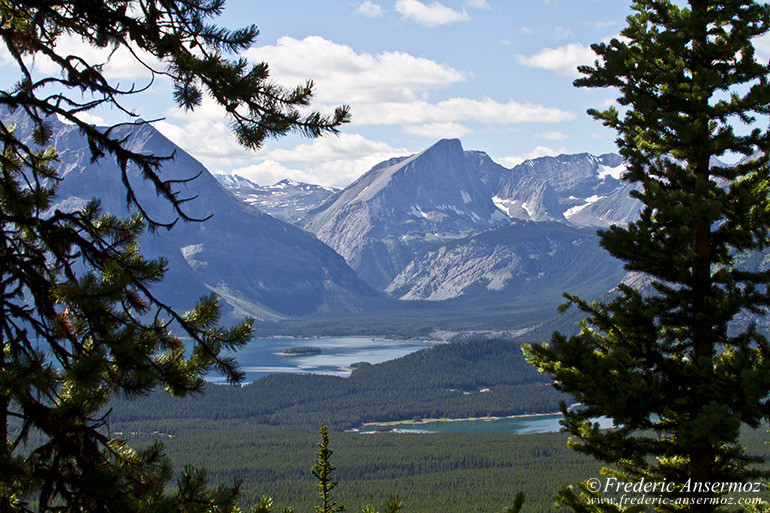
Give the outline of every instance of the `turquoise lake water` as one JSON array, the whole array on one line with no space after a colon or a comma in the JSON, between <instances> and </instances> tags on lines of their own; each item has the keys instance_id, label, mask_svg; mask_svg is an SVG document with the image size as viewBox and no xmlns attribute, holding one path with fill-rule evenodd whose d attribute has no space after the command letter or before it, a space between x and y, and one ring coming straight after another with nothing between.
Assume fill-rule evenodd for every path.
<instances>
[{"instance_id":1,"label":"turquoise lake water","mask_svg":"<svg viewBox=\"0 0 770 513\"><path fill-rule=\"evenodd\" d=\"M395 359L418 350L430 347L435 343L408 341L396 341L379 338L361 337L326 337L322 338L284 338L254 339L246 346L238 350L234 355L246 375L246 383L270 374L283 373L313 373L346 376L350 374L350 365L357 362L368 362L373 364ZM274 354L282 350L305 346L316 347L322 350L321 354L285 356ZM217 383L224 382L223 376L209 375L207 379L211 382Z\"/></svg>"},{"instance_id":2,"label":"turquoise lake water","mask_svg":"<svg viewBox=\"0 0 770 513\"><path fill-rule=\"evenodd\" d=\"M416 424L406 424L395 426L380 427L376 426L368 426L358 429L362 434L387 431L401 433L431 434L436 433L500 433L525 434L555 432L560 431L562 426L559 421L563 418L561 414L554 414L526 416L511 418L443 421L433 421ZM602 428L613 427L610 419L602 418L598 421Z\"/></svg>"},{"instance_id":3,"label":"turquoise lake water","mask_svg":"<svg viewBox=\"0 0 770 513\"><path fill-rule=\"evenodd\" d=\"M325 337L321 338L283 338L255 339L233 354L246 374L246 382L250 382L265 376L278 373L311 373L350 376L350 365L359 362L379 363L397 358L413 352L431 347L436 344L431 342L399 341L366 337ZM384 428L369 427L360 429L363 434L378 431L394 431L404 433L510 433L521 434L555 432L560 430L560 414L486 420L437 421L419 424L407 424ZM312 347L321 349L321 354L283 356L274 353L294 347ZM214 383L225 382L221 376L209 375L207 379ZM608 422L602 427L611 427Z\"/></svg>"}]
</instances>

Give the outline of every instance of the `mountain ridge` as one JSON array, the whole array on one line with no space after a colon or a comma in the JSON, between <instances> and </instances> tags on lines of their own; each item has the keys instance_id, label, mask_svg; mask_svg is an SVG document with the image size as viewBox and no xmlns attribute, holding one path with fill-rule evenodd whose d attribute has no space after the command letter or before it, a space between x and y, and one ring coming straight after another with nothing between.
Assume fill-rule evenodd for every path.
<instances>
[{"instance_id":1,"label":"mountain ridge","mask_svg":"<svg viewBox=\"0 0 770 513\"><path fill-rule=\"evenodd\" d=\"M148 124L118 126L113 131L131 150L156 155L173 155L174 159L164 163L160 170L162 179L183 180L195 177L193 181L177 183L181 197L194 198L183 205L187 214L198 219L210 218L204 222L176 223L173 229L157 234L145 233L140 239L141 251L149 258L165 257L169 263L165 279L156 289L161 299L180 311L191 308L198 297L214 291L222 297L229 320L247 314L266 321L319 313L353 313L383 302L383 296L362 281L337 253L299 228L276 219L244 203L235 197L208 172L203 165ZM60 207L73 207L99 197L104 210L117 215L127 215L125 188L121 181L119 169L114 159L104 158L92 163L87 143L76 127L49 118L53 144L58 150L62 178L58 185L56 201ZM142 207L155 219L162 222L172 222L177 216L168 201L159 199L153 185L141 177L137 169L129 169L128 179ZM5 115L5 121L16 124L20 136L30 135L30 122L19 115Z\"/></svg>"}]
</instances>

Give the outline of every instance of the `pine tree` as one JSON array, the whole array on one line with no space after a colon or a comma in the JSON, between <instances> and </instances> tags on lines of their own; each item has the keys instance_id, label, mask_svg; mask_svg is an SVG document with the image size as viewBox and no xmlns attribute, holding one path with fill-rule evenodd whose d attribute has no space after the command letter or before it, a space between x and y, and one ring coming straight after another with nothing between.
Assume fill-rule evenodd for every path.
<instances>
[{"instance_id":1,"label":"pine tree","mask_svg":"<svg viewBox=\"0 0 770 513\"><path fill-rule=\"evenodd\" d=\"M629 167L624 179L637 184L636 198L643 204L639 219L625 227L614 226L600 232L602 246L625 263L625 268L643 277L636 288L621 283L614 300L600 304L568 295L568 300L589 315L577 337L554 333L550 345L526 347L529 360L542 371L552 373L555 387L572 395L583 407L563 411L573 447L608 464L607 475L621 482L698 483L745 482L768 476L767 470L751 465L759 460L744 453L738 437L742 425L757 427L770 413L770 346L749 317L768 313L770 272L741 265L750 255L766 251L770 243L770 175L766 153L770 135L761 120L770 112L769 66L757 60L752 42L770 29L770 5L747 0L690 0L686 6L667 0L637 0L621 38L592 46L599 58L593 66L583 66L576 86L618 88L620 108L588 112L619 133L617 144ZM582 483L579 493L570 488L560 491L559 499L577 511L617 511L623 507L588 504L597 487ZM709 503L715 494L693 492L693 487L662 494L669 498L705 499L706 504L655 506L658 510L710 511L730 509ZM744 156L735 166L717 166L714 157ZM615 429L600 430L595 420L602 415L612 419Z\"/></svg>"},{"instance_id":2,"label":"pine tree","mask_svg":"<svg viewBox=\"0 0 770 513\"><path fill-rule=\"evenodd\" d=\"M135 154L110 128L96 128L87 122L89 112L102 106L124 111L133 123L143 123L123 105L127 98L147 88L110 82L102 62L62 51L64 37L104 51L104 55L127 48L155 79L163 77L174 84L174 99L182 108L196 109L205 93L224 108L238 140L247 147L257 148L265 138L297 131L310 137L334 131L349 117L345 106L328 116L306 110L312 94L311 82L289 91L269 82L267 64L250 65L236 55L253 44L259 31L253 26L231 32L210 23L223 9L223 0L107 0L98 2L61 0L0 0L0 37L19 72L16 85L0 93L0 109L23 114L35 125L31 139L17 135L14 127L0 120L0 403L0 511L235 511L238 486L207 487L204 470L183 469L175 489L167 486L174 475L158 444L138 452L110 434L106 407L111 396L135 397L161 386L176 396L202 391L204 374L215 367L233 383L244 378L234 361L221 354L246 342L252 334L250 319L228 329L219 326L220 309L215 296L202 298L191 312L176 312L157 299L151 287L162 279L167 262L142 258L137 241L143 230L174 225L150 218L136 197L127 172L136 168L175 209L178 218L190 222L180 182L161 178L161 166L174 155ZM98 197L81 209L65 212L52 208L60 175L46 119L52 115L76 126L89 142L92 161L114 158L121 170L128 206L138 214L126 220L100 211ZM45 76L34 63L44 59L58 71ZM159 67L141 58L148 54L161 63Z\"/></svg>"},{"instance_id":3,"label":"pine tree","mask_svg":"<svg viewBox=\"0 0 770 513\"><path fill-rule=\"evenodd\" d=\"M317 457L311 471L318 481L316 485L321 501L321 506L316 506L314 510L318 513L334 513L346 511L344 505L338 503L333 497L331 492L339 483L333 480L332 474L336 469L331 462L331 458L333 451L329 446L329 434L327 425L322 425L320 429L322 440L318 445L319 449L316 453Z\"/></svg>"}]
</instances>

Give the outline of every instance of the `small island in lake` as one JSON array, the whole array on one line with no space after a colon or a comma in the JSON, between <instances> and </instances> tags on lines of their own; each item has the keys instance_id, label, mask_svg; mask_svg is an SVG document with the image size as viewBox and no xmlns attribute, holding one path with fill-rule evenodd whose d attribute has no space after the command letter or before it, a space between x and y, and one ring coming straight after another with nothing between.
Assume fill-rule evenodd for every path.
<instances>
[{"instance_id":1,"label":"small island in lake","mask_svg":"<svg viewBox=\"0 0 770 513\"><path fill-rule=\"evenodd\" d=\"M309 346L302 346L298 347L294 347L283 349L273 354L283 356L305 356L321 354L323 351L321 348Z\"/></svg>"}]
</instances>

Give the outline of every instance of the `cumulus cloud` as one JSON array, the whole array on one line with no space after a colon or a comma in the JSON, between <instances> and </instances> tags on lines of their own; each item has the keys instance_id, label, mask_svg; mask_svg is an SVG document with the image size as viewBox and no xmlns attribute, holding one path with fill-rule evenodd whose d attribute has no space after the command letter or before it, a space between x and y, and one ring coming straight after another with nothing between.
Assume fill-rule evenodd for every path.
<instances>
[{"instance_id":1,"label":"cumulus cloud","mask_svg":"<svg viewBox=\"0 0 770 513\"><path fill-rule=\"evenodd\" d=\"M762 36L757 38L752 41L757 52L761 55L766 59L770 56L770 34L766 34Z\"/></svg>"},{"instance_id":2,"label":"cumulus cloud","mask_svg":"<svg viewBox=\"0 0 770 513\"><path fill-rule=\"evenodd\" d=\"M259 163L233 169L233 173L241 175L260 183L271 184L285 178L328 186L344 187L375 165L392 157L409 154L405 148L395 148L384 142L369 140L358 134L341 134L337 137L324 137L287 149L277 149L265 152L260 156L263 160Z\"/></svg>"},{"instance_id":3,"label":"cumulus cloud","mask_svg":"<svg viewBox=\"0 0 770 513\"><path fill-rule=\"evenodd\" d=\"M395 10L405 18L415 22L422 26L431 28L448 24L470 20L469 15L464 11L457 11L436 1L428 5L416 0L398 0L395 5Z\"/></svg>"},{"instance_id":4,"label":"cumulus cloud","mask_svg":"<svg viewBox=\"0 0 770 513\"><path fill-rule=\"evenodd\" d=\"M270 147L277 143L269 139L259 152L242 148L224 122L224 112L211 100L205 99L200 110L186 113L176 108L168 112L166 121L157 122L153 125L173 142L195 157L210 171L240 174L260 184L271 184L285 178L328 186L341 187L345 186L376 164L393 157L410 153L406 149L393 147L384 142L370 140L358 134L341 133L337 136L329 135L299 143L293 146ZM291 144L285 138L281 144Z\"/></svg>"},{"instance_id":5,"label":"cumulus cloud","mask_svg":"<svg viewBox=\"0 0 770 513\"><path fill-rule=\"evenodd\" d=\"M69 35L63 35L57 39L55 46L56 51L62 55L78 55L91 65L104 64L103 72L105 77L112 80L116 79L147 80L151 79L151 73L144 64L138 61L129 49L121 46L115 50L95 47L83 41L80 37ZM60 72L60 67L46 57L38 56L35 61L35 68L42 73L51 74ZM164 65L154 57L136 47L133 52L147 65L157 70L165 69ZM7 57L3 57L4 62Z\"/></svg>"},{"instance_id":6,"label":"cumulus cloud","mask_svg":"<svg viewBox=\"0 0 770 513\"><path fill-rule=\"evenodd\" d=\"M384 15L384 11L381 7L370 0L366 0L357 7L356 13L368 17L372 18L376 17L380 17Z\"/></svg>"},{"instance_id":7,"label":"cumulus cloud","mask_svg":"<svg viewBox=\"0 0 770 513\"><path fill-rule=\"evenodd\" d=\"M0 45L0 65L4 66L15 63L14 59L7 47L8 46L4 45Z\"/></svg>"},{"instance_id":8,"label":"cumulus cloud","mask_svg":"<svg viewBox=\"0 0 770 513\"><path fill-rule=\"evenodd\" d=\"M520 155L497 158L492 158L495 162L506 167L511 168L527 160L547 156L555 156L566 152L566 148L554 149L544 146L537 146L536 148L529 152Z\"/></svg>"},{"instance_id":9,"label":"cumulus cloud","mask_svg":"<svg viewBox=\"0 0 770 513\"><path fill-rule=\"evenodd\" d=\"M458 138L472 132L469 128L458 123L447 122L445 123L428 123L416 125L410 125L404 126L403 131L408 134L421 136L433 139L450 138Z\"/></svg>"},{"instance_id":10,"label":"cumulus cloud","mask_svg":"<svg viewBox=\"0 0 770 513\"><path fill-rule=\"evenodd\" d=\"M204 98L202 105L192 113L176 108L167 111L167 121L156 122L156 127L175 143L193 155L212 171L218 171L249 166L257 159L266 159L281 162L294 162L315 163L336 161L338 168L361 171L361 155L376 155L375 159L386 154L393 156L393 149L383 143L373 143L359 136L343 134L338 137L328 137L316 140L309 144L301 144L290 150L279 149L254 152L245 149L239 145L223 121L226 117L223 109L210 99ZM531 122L560 122L572 120L577 116L572 112L542 106L511 101L503 103L490 99L476 100L464 98L453 98L435 103L424 101L393 103L369 103L354 105L352 125L400 125L405 133L433 138L442 137L460 137L472 131L463 122L507 125ZM342 153L352 160L354 166L342 163ZM343 181L351 178L343 174ZM377 162L366 161L372 165ZM297 179L301 176L290 176Z\"/></svg>"},{"instance_id":11,"label":"cumulus cloud","mask_svg":"<svg viewBox=\"0 0 770 513\"><path fill-rule=\"evenodd\" d=\"M577 65L590 65L596 60L597 56L589 46L576 43L571 43L566 45L555 48L547 48L538 53L531 56L517 55L516 59L519 64L529 67L545 69L552 71L560 75L567 76L578 77Z\"/></svg>"},{"instance_id":12,"label":"cumulus cloud","mask_svg":"<svg viewBox=\"0 0 770 513\"><path fill-rule=\"evenodd\" d=\"M175 118L170 116L168 121L161 121L154 123L155 127L172 142L192 155L211 171L219 171L239 165L244 165L255 160L259 154L245 148L239 144L227 125L223 122L224 118L214 119L200 118L192 116L186 119Z\"/></svg>"},{"instance_id":13,"label":"cumulus cloud","mask_svg":"<svg viewBox=\"0 0 770 513\"><path fill-rule=\"evenodd\" d=\"M455 97L437 101L430 98L434 92L466 80L466 74L449 66L402 52L386 52L375 54L354 51L351 47L313 36L300 40L284 36L274 45L250 49L246 54L252 62L267 62L270 67L272 80L290 87L312 77L316 85L312 108L323 111L344 103L351 105L352 116L351 125L396 125L405 133L433 138L463 136L475 129L475 125L502 125L506 128L522 123L559 123L577 118L574 112L532 103ZM239 145L225 124L226 112L207 96L201 105L190 113L176 107L166 112L166 120L156 125L166 136L193 155L212 171L236 172L260 183L287 178L342 187L375 164L394 156L406 154L405 150L358 136L344 134L338 137L326 137L292 147L270 148L271 141L259 152L248 151Z\"/></svg>"},{"instance_id":14,"label":"cumulus cloud","mask_svg":"<svg viewBox=\"0 0 770 513\"><path fill-rule=\"evenodd\" d=\"M600 110L604 110L608 109L613 106L617 108L621 106L617 102L616 98L606 98L606 99L593 105L592 104L592 108Z\"/></svg>"},{"instance_id":15,"label":"cumulus cloud","mask_svg":"<svg viewBox=\"0 0 770 513\"><path fill-rule=\"evenodd\" d=\"M375 153L391 153L395 149L386 143L368 140L359 134L347 134L343 133L336 136L331 136L315 139L310 142L301 144L291 149L278 149L267 152L264 157L283 161L304 162L314 163L335 161L341 158L357 158Z\"/></svg>"},{"instance_id":16,"label":"cumulus cloud","mask_svg":"<svg viewBox=\"0 0 770 513\"><path fill-rule=\"evenodd\" d=\"M101 117L97 115L92 114L88 112L81 112L77 114L78 119L86 123L97 126L108 126L108 123ZM56 116L62 123L67 124L75 124L65 118L58 115Z\"/></svg>"},{"instance_id":17,"label":"cumulus cloud","mask_svg":"<svg viewBox=\"0 0 770 513\"><path fill-rule=\"evenodd\" d=\"M300 83L309 77L313 78L316 86L314 106L322 111L343 103L352 105L352 125L402 125L405 132L413 134L423 134L434 128L441 128L442 133L458 135L470 132L461 122L513 124L531 122L562 122L576 118L574 113L541 105L509 101L504 103L490 99L453 98L433 103L428 98L432 92L466 80L465 74L449 66L402 52L360 53L345 45L341 45L317 36L312 36L301 40L283 36L275 45L250 49L247 54L252 61L266 61L270 65L272 76L279 83L289 85ZM225 111L209 102L205 102L193 115L198 119L222 119ZM188 117L191 115L177 110L172 116Z\"/></svg>"},{"instance_id":18,"label":"cumulus cloud","mask_svg":"<svg viewBox=\"0 0 770 513\"><path fill-rule=\"evenodd\" d=\"M266 159L258 164L252 164L247 166L234 169L231 174L236 174L252 181L260 185L270 185L286 178L290 178L311 183L316 183L311 180L300 180L296 177L303 175L301 170L289 168L280 163L270 159Z\"/></svg>"},{"instance_id":19,"label":"cumulus cloud","mask_svg":"<svg viewBox=\"0 0 770 513\"><path fill-rule=\"evenodd\" d=\"M429 123L454 123L460 121L473 121L483 123L493 123L512 124L532 122L560 122L572 120L576 117L574 113L555 108L532 104L526 104L513 101L502 103L488 98L481 100L462 98L453 98L433 104L426 101L419 101L408 103L383 103L375 105L361 105L354 114L353 122L363 124L388 124L417 125Z\"/></svg>"},{"instance_id":20,"label":"cumulus cloud","mask_svg":"<svg viewBox=\"0 0 770 513\"><path fill-rule=\"evenodd\" d=\"M416 57L404 52L385 52L376 55L356 52L350 46L337 44L316 35L300 40L289 37L281 37L275 45L257 47L247 51L246 56L255 62L265 61L269 64L272 77L280 83L292 86L312 78L315 84L315 99L319 102L331 104L388 101L411 101L422 96L428 90L448 87L467 78L463 73L449 66L424 58Z\"/></svg>"}]
</instances>

